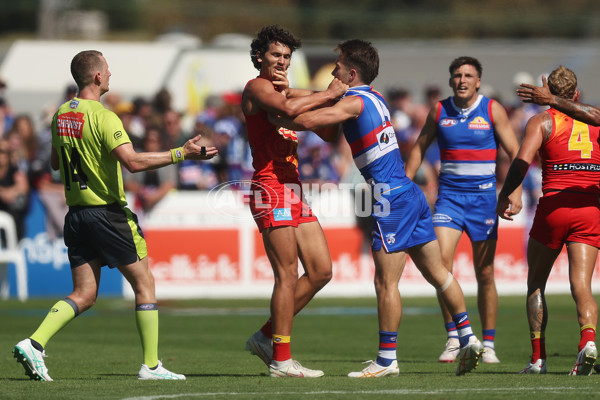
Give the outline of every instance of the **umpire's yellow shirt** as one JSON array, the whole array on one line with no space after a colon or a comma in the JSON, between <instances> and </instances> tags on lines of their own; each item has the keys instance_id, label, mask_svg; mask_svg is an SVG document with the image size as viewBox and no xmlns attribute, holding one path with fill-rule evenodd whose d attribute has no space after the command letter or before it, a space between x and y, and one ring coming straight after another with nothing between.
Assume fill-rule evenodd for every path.
<instances>
[{"instance_id":1,"label":"umpire's yellow shirt","mask_svg":"<svg viewBox=\"0 0 600 400\"><path fill-rule=\"evenodd\" d=\"M127 205L123 185L120 162L109 153L115 148L130 141L121 121L115 113L107 109L98 101L74 98L60 106L52 121L52 145L57 151L59 155L61 176L65 189L67 206L83 206L104 205L112 203L117 203L123 206Z\"/></svg>"}]
</instances>

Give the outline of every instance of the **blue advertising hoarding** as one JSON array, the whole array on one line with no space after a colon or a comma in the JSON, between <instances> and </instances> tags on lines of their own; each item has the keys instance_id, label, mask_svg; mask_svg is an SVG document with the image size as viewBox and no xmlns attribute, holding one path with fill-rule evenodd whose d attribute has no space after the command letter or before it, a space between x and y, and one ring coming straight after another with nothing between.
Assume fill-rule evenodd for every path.
<instances>
[{"instance_id":1,"label":"blue advertising hoarding","mask_svg":"<svg viewBox=\"0 0 600 400\"><path fill-rule=\"evenodd\" d=\"M26 235L20 242L20 247L24 253L27 265L28 287L29 297L64 297L71 293L73 288L67 251L62 237L50 239L46 231L46 211L36 192L32 190L30 202L30 209L26 221ZM122 286L123 282L122 276L119 271L104 267L102 273L99 296L123 296ZM14 266L10 265L7 276L10 286L10 297L16 297L16 276Z\"/></svg>"}]
</instances>

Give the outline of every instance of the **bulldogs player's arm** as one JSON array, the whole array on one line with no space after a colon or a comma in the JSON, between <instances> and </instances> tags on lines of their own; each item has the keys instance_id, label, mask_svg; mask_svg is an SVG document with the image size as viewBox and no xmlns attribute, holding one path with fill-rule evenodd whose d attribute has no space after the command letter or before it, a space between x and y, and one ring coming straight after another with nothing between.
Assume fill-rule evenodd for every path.
<instances>
[{"instance_id":1,"label":"bulldogs player's arm","mask_svg":"<svg viewBox=\"0 0 600 400\"><path fill-rule=\"evenodd\" d=\"M304 113L294 118L291 122L295 130L306 130L313 131L324 140L328 142L335 142L338 138L341 131L341 124L349 120L357 118L362 110L362 101L357 95L344 98L332 106L320 108L315 110Z\"/></svg>"},{"instance_id":2,"label":"bulldogs player's arm","mask_svg":"<svg viewBox=\"0 0 600 400\"><path fill-rule=\"evenodd\" d=\"M432 107L429 112L425 123L410 152L405 167L406 175L412 180L420 166L425 155L426 151L431 144L437 137L437 117L441 104L438 102L435 107Z\"/></svg>"},{"instance_id":3,"label":"bulldogs player's arm","mask_svg":"<svg viewBox=\"0 0 600 400\"><path fill-rule=\"evenodd\" d=\"M512 220L512 215L516 214L512 207L512 195L521 184L530 166L543 143L550 135L552 131L553 121L551 116L547 112L542 112L532 117L528 122L525 129L525 135L517 154L508 171L502 188L498 196L496 212L502 219Z\"/></svg>"},{"instance_id":4,"label":"bulldogs player's arm","mask_svg":"<svg viewBox=\"0 0 600 400\"><path fill-rule=\"evenodd\" d=\"M505 109L499 102L493 101L491 105L491 109L494 131L502 147L509 156L511 162L515 159L519 151L519 144ZM512 214L515 215L521 211L522 207L522 187L520 184L510 196L510 209Z\"/></svg>"},{"instance_id":5,"label":"bulldogs player's arm","mask_svg":"<svg viewBox=\"0 0 600 400\"><path fill-rule=\"evenodd\" d=\"M246 114L254 115L258 112L258 108L262 109L271 114L279 115L283 117L292 118L302 113L326 103L343 95L348 87L339 80L335 78L325 91L317 92L308 95L296 97L289 97L277 91L271 82L263 79L255 79L247 85L243 95L243 107ZM293 93L293 89L288 89L285 91Z\"/></svg>"},{"instance_id":6,"label":"bulldogs player's arm","mask_svg":"<svg viewBox=\"0 0 600 400\"><path fill-rule=\"evenodd\" d=\"M287 71L279 70L275 70L272 82L275 86L277 91L285 95L286 98L292 98L304 96L308 96L315 93L315 90L294 88L290 87L288 78L287 77Z\"/></svg>"}]
</instances>

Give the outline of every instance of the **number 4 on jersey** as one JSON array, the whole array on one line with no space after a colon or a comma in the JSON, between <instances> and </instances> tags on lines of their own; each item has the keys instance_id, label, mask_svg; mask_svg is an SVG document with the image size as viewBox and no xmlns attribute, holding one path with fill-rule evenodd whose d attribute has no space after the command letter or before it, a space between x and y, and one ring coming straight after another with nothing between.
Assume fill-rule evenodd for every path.
<instances>
[{"instance_id":1,"label":"number 4 on jersey","mask_svg":"<svg viewBox=\"0 0 600 400\"><path fill-rule=\"evenodd\" d=\"M572 131L569 139L568 146L568 151L581 151L581 159L590 159L593 148L593 144L590 140L589 128L588 125L583 123L579 121L572 121L574 122Z\"/></svg>"},{"instance_id":2,"label":"number 4 on jersey","mask_svg":"<svg viewBox=\"0 0 600 400\"><path fill-rule=\"evenodd\" d=\"M83 172L81 164L81 158L79 152L74 146L71 151L70 160L67 157L66 151L64 147L61 147L61 156L63 165L64 177L64 182L66 190L71 190L71 182L79 182L79 189L82 190L87 189L87 175Z\"/></svg>"}]
</instances>

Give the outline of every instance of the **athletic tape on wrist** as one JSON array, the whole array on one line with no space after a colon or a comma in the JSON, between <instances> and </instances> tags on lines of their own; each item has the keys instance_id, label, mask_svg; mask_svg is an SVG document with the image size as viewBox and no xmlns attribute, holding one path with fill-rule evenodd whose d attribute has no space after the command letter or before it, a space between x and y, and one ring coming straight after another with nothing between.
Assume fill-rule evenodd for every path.
<instances>
[{"instance_id":1,"label":"athletic tape on wrist","mask_svg":"<svg viewBox=\"0 0 600 400\"><path fill-rule=\"evenodd\" d=\"M174 164L184 161L183 147L179 147L170 150L171 154L172 162Z\"/></svg>"}]
</instances>

